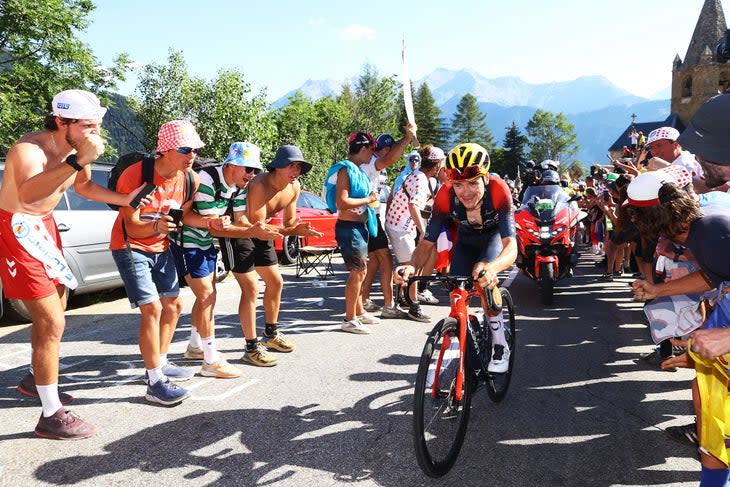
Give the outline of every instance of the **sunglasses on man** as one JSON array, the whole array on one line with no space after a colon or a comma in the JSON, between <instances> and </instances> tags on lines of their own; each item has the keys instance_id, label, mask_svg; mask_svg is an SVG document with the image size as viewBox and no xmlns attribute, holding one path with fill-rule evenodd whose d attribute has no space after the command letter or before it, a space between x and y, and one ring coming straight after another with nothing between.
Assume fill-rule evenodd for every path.
<instances>
[{"instance_id":1,"label":"sunglasses on man","mask_svg":"<svg viewBox=\"0 0 730 487\"><path fill-rule=\"evenodd\" d=\"M198 154L200 149L199 148L183 147L179 147L175 149L177 153L184 154L182 155L187 155L191 153Z\"/></svg>"},{"instance_id":2,"label":"sunglasses on man","mask_svg":"<svg viewBox=\"0 0 730 487\"><path fill-rule=\"evenodd\" d=\"M254 175L258 175L262 170L259 168L249 167L245 167L244 165L245 172L248 174L253 173Z\"/></svg>"}]
</instances>

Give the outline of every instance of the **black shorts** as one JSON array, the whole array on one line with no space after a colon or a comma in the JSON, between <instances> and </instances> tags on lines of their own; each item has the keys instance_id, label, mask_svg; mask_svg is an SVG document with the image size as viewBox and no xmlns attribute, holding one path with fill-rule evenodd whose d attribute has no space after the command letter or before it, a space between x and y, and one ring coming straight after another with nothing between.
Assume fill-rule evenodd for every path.
<instances>
[{"instance_id":1,"label":"black shorts","mask_svg":"<svg viewBox=\"0 0 730 487\"><path fill-rule=\"evenodd\" d=\"M377 217L377 223L378 233L376 237L374 237L371 235L368 241L368 253L378 250L383 249L387 249L389 245L388 239L386 234L381 223L379 215Z\"/></svg>"},{"instance_id":2,"label":"black shorts","mask_svg":"<svg viewBox=\"0 0 730 487\"><path fill-rule=\"evenodd\" d=\"M237 273L247 273L252 271L257 267L265 267L277 265L278 261L272 240L262 240L251 238L240 238L236 239L229 239L230 245L221 246L224 264L227 270Z\"/></svg>"}]
</instances>

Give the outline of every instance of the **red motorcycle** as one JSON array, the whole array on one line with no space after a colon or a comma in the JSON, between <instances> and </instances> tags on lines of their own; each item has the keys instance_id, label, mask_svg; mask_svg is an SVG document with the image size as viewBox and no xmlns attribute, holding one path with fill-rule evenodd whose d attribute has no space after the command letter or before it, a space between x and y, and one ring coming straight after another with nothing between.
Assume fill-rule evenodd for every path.
<instances>
[{"instance_id":1,"label":"red motorcycle","mask_svg":"<svg viewBox=\"0 0 730 487\"><path fill-rule=\"evenodd\" d=\"M580 196L570 198L559 185L538 185L527 188L521 205L515 213L518 248L517 266L529 277L538 282L543 304L550 305L553 301L554 285L558 280L571 276L578 259L575 244L578 223L586 216L585 212L580 211L574 203Z\"/></svg>"}]
</instances>

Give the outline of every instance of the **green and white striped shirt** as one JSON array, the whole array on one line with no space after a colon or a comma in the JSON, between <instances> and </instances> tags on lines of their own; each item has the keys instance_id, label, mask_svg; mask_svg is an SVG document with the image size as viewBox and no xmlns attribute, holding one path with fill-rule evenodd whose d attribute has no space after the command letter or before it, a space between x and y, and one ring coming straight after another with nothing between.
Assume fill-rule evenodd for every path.
<instances>
[{"instance_id":1,"label":"green and white striped shirt","mask_svg":"<svg viewBox=\"0 0 730 487\"><path fill-rule=\"evenodd\" d=\"M212 168L219 173L220 187L216 189L214 179L205 170L199 171L199 186L193 200L193 210L202 216L224 216L231 201L233 202L233 212L246 210L247 188L240 190L234 185L227 187L223 173L223 165ZM184 248L192 248L207 249L213 245L213 237L206 228L183 226L182 243ZM216 190L220 190L220 197L215 200Z\"/></svg>"}]
</instances>

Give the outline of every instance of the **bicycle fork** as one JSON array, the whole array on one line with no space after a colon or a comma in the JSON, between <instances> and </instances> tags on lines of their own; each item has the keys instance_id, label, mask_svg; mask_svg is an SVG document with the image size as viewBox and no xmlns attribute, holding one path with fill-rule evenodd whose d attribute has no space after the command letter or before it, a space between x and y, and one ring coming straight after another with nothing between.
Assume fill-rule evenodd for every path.
<instances>
[{"instance_id":1,"label":"bicycle fork","mask_svg":"<svg viewBox=\"0 0 730 487\"><path fill-rule=\"evenodd\" d=\"M455 399L460 402L463 397L463 388L465 376L465 366L464 359L466 352L467 330L468 325L466 320L468 320L467 311L467 302L469 295L467 291L463 289L454 289L450 296L452 312L449 316L456 319L459 324L459 362L455 386ZM446 335L443 341L437 362L431 394L435 399L439 390L439 378L441 369L446 351L450 349L451 343L451 335Z\"/></svg>"}]
</instances>

